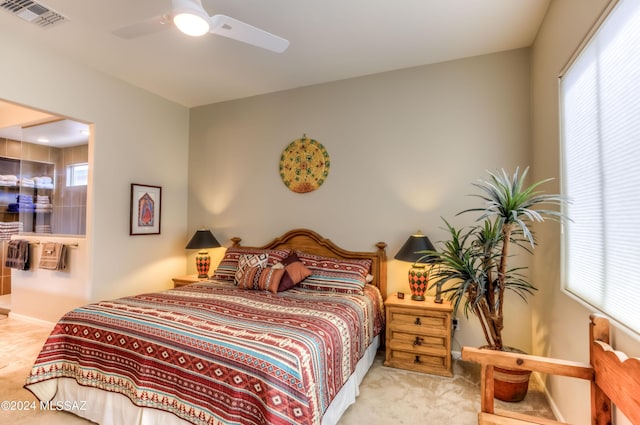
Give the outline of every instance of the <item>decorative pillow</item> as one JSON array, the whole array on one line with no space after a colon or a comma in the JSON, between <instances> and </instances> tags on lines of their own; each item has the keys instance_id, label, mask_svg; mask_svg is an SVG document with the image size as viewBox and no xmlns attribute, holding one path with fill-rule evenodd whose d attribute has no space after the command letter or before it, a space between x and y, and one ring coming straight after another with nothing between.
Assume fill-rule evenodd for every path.
<instances>
[{"instance_id":1,"label":"decorative pillow","mask_svg":"<svg viewBox=\"0 0 640 425\"><path fill-rule=\"evenodd\" d=\"M367 276L371 267L371 260L365 259L343 259L319 256L306 253L297 250L296 253L304 265L311 271L311 275L301 282L300 286L306 288L321 291L329 291L353 294L363 294L363 290Z\"/></svg>"},{"instance_id":2,"label":"decorative pillow","mask_svg":"<svg viewBox=\"0 0 640 425\"><path fill-rule=\"evenodd\" d=\"M212 279L230 281L235 281L235 275L238 269L238 262L240 255L253 255L265 253L269 255L268 265L272 265L285 259L290 254L291 250L261 249L255 248L231 247L226 250L224 257L213 274Z\"/></svg>"},{"instance_id":3,"label":"decorative pillow","mask_svg":"<svg viewBox=\"0 0 640 425\"><path fill-rule=\"evenodd\" d=\"M239 285L239 282L242 281L247 270L254 268L262 268L266 267L268 260L268 254L264 253L253 255L244 254L240 255L238 262L238 268L235 275L234 282L235 285Z\"/></svg>"},{"instance_id":4,"label":"decorative pillow","mask_svg":"<svg viewBox=\"0 0 640 425\"><path fill-rule=\"evenodd\" d=\"M272 267L263 267L257 266L246 269L242 276L241 280L237 283L240 288L251 290L262 290L271 292L275 294L278 292L278 286L285 271L283 266L276 265Z\"/></svg>"},{"instance_id":5,"label":"decorative pillow","mask_svg":"<svg viewBox=\"0 0 640 425\"><path fill-rule=\"evenodd\" d=\"M289 255L282 263L284 267L284 272L278 288L278 292L282 292L291 289L306 278L311 275L311 271L303 264L295 252Z\"/></svg>"}]
</instances>

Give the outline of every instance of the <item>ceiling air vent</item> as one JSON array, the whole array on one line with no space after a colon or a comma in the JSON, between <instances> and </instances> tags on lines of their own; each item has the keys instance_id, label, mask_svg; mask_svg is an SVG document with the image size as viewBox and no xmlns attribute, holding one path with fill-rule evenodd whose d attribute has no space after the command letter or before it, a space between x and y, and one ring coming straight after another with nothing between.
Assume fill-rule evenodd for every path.
<instances>
[{"instance_id":1,"label":"ceiling air vent","mask_svg":"<svg viewBox=\"0 0 640 425\"><path fill-rule=\"evenodd\" d=\"M0 8L28 22L43 28L47 28L65 22L67 18L43 5L34 1L28 0L0 0Z\"/></svg>"}]
</instances>

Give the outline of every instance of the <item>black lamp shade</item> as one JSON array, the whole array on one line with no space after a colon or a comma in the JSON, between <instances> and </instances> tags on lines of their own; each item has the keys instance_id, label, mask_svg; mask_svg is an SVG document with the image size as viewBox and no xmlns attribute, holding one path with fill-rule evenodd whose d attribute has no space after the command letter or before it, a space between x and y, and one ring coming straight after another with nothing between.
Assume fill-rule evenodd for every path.
<instances>
[{"instance_id":1,"label":"black lamp shade","mask_svg":"<svg viewBox=\"0 0 640 425\"><path fill-rule=\"evenodd\" d=\"M197 230L192 238L187 245L185 249L198 249L200 250L196 257L196 266L198 273L198 278L204 279L208 278L208 273L210 265L211 259L206 249L209 248L220 247L220 244L209 230Z\"/></svg>"},{"instance_id":2,"label":"black lamp shade","mask_svg":"<svg viewBox=\"0 0 640 425\"><path fill-rule=\"evenodd\" d=\"M220 244L209 230L197 230L196 232L186 246L186 249L204 249L209 248L220 247Z\"/></svg>"},{"instance_id":3,"label":"black lamp shade","mask_svg":"<svg viewBox=\"0 0 640 425\"><path fill-rule=\"evenodd\" d=\"M430 263L431 257L427 256L423 253L417 253L420 251L427 251L425 250L435 251L435 248L427 236L419 233L410 236L395 256L394 259L415 263Z\"/></svg>"}]
</instances>

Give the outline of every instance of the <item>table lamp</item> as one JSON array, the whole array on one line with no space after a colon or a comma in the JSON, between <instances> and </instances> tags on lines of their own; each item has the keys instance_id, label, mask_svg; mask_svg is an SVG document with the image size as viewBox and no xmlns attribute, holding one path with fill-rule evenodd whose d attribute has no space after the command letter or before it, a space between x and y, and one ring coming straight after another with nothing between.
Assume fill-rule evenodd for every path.
<instances>
[{"instance_id":1,"label":"table lamp","mask_svg":"<svg viewBox=\"0 0 640 425\"><path fill-rule=\"evenodd\" d=\"M417 233L410 236L401 248L394 258L402 261L413 262L412 266L408 273L409 285L412 294L411 299L418 301L425 301L424 295L428 287L429 273L426 266L430 262L432 258L420 252L428 250L435 251L434 247L427 236L418 231ZM437 300L435 302L442 302Z\"/></svg>"},{"instance_id":2,"label":"table lamp","mask_svg":"<svg viewBox=\"0 0 640 425\"><path fill-rule=\"evenodd\" d=\"M209 278L208 274L211 261L207 248L221 247L220 244L209 230L202 229L196 231L196 232L186 246L186 249L198 249L200 250L196 256L196 266L198 273L198 278Z\"/></svg>"}]
</instances>

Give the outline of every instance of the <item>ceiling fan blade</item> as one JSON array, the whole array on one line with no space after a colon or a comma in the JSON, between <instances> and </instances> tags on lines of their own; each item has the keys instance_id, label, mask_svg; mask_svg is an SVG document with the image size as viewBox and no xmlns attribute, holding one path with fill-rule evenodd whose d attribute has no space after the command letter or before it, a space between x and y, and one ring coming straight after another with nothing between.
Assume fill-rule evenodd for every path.
<instances>
[{"instance_id":1,"label":"ceiling fan blade","mask_svg":"<svg viewBox=\"0 0 640 425\"><path fill-rule=\"evenodd\" d=\"M131 39L150 34L172 27L172 22L169 15L165 14L147 19L117 29L111 32L117 36L124 39Z\"/></svg>"},{"instance_id":2,"label":"ceiling fan blade","mask_svg":"<svg viewBox=\"0 0 640 425\"><path fill-rule=\"evenodd\" d=\"M278 53L284 52L289 47L289 41L285 39L253 26L225 15L215 15L211 17L211 27L210 32L219 35L262 48Z\"/></svg>"}]
</instances>

